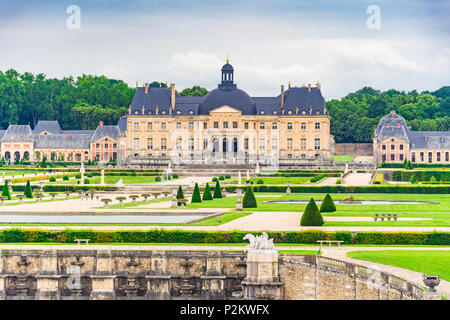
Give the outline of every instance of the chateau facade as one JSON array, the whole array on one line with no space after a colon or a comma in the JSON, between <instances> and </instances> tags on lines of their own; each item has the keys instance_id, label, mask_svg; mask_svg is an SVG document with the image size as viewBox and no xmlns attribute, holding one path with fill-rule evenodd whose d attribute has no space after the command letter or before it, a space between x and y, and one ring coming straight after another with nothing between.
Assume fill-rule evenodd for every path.
<instances>
[{"instance_id":1,"label":"chateau facade","mask_svg":"<svg viewBox=\"0 0 450 320\"><path fill-rule=\"evenodd\" d=\"M374 133L373 148L374 146L374 159L376 163L401 163L406 160L415 163L450 163L450 131L411 131L407 125L405 119L399 115L395 111L391 111L390 113L381 119Z\"/></svg>"},{"instance_id":2,"label":"chateau facade","mask_svg":"<svg viewBox=\"0 0 450 320\"><path fill-rule=\"evenodd\" d=\"M297 88L289 86L286 92L282 84L280 94L275 97L251 97L234 83L234 69L228 60L221 70L221 83L204 97L182 96L175 91L175 85L171 84L170 89L149 87L147 83L137 88L126 118L126 132L123 144L125 148L123 156L126 161L141 161L170 158L172 162L195 163L244 163L251 162L270 163L279 159L309 159L328 158L331 152L333 139L330 135L330 119L318 82L314 88L310 85Z\"/></svg>"}]
</instances>

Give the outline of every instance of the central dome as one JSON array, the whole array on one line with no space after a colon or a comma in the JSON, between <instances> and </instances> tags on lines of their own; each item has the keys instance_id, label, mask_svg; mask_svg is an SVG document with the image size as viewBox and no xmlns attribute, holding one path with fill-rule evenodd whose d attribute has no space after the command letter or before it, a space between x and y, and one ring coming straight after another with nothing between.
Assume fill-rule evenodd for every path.
<instances>
[{"instance_id":1,"label":"central dome","mask_svg":"<svg viewBox=\"0 0 450 320\"><path fill-rule=\"evenodd\" d=\"M203 115L208 115L210 111L217 108L222 106L227 105L236 109L241 110L243 115L256 115L256 107L251 97L244 91L237 88L231 89L232 90L227 89L217 88L208 93L200 104L198 110L198 114Z\"/></svg>"}]
</instances>

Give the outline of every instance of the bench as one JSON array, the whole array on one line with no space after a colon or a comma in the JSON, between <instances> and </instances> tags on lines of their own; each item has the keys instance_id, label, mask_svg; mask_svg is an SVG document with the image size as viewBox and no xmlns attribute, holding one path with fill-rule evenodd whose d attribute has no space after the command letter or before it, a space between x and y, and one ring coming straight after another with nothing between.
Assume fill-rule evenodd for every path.
<instances>
[{"instance_id":1,"label":"bench","mask_svg":"<svg viewBox=\"0 0 450 320\"><path fill-rule=\"evenodd\" d=\"M378 215L380 214L375 214L374 217L374 221L377 221L379 217L381 221L385 221L384 220L386 217L388 221L390 221L392 217L394 221L397 221L398 215L396 214L384 214Z\"/></svg>"},{"instance_id":2,"label":"bench","mask_svg":"<svg viewBox=\"0 0 450 320\"><path fill-rule=\"evenodd\" d=\"M88 245L89 239L75 239L74 242L75 240L78 244L79 246L82 241L85 242L86 245Z\"/></svg>"}]
</instances>

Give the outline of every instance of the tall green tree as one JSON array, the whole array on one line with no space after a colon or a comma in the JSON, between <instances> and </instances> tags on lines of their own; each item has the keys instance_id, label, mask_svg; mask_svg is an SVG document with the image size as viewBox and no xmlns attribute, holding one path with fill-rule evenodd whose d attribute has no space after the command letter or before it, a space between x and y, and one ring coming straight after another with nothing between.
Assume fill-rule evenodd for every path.
<instances>
[{"instance_id":1,"label":"tall green tree","mask_svg":"<svg viewBox=\"0 0 450 320\"><path fill-rule=\"evenodd\" d=\"M24 194L27 198L33 198L32 190L31 185L29 180L28 179L25 187Z\"/></svg>"},{"instance_id":2,"label":"tall green tree","mask_svg":"<svg viewBox=\"0 0 450 320\"><path fill-rule=\"evenodd\" d=\"M208 183L207 183L205 187L202 199L203 201L208 200L213 200L210 187Z\"/></svg>"},{"instance_id":3,"label":"tall green tree","mask_svg":"<svg viewBox=\"0 0 450 320\"><path fill-rule=\"evenodd\" d=\"M202 202L201 198L200 191L198 184L199 183L196 183L194 189L191 201L191 203L195 203Z\"/></svg>"},{"instance_id":4,"label":"tall green tree","mask_svg":"<svg viewBox=\"0 0 450 320\"><path fill-rule=\"evenodd\" d=\"M214 195L213 198L222 198L222 194L219 181L217 179L214 191Z\"/></svg>"}]
</instances>

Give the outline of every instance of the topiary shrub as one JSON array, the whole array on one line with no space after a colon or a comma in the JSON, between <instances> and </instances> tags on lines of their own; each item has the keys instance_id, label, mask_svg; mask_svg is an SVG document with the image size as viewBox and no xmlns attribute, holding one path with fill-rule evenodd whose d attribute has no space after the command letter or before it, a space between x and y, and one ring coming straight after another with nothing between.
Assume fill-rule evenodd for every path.
<instances>
[{"instance_id":1,"label":"topiary shrub","mask_svg":"<svg viewBox=\"0 0 450 320\"><path fill-rule=\"evenodd\" d=\"M225 179L229 179L232 177L228 174L226 174L225 177Z\"/></svg>"},{"instance_id":2,"label":"topiary shrub","mask_svg":"<svg viewBox=\"0 0 450 320\"><path fill-rule=\"evenodd\" d=\"M430 182L437 182L436 178L434 177L436 176L432 176L430 179Z\"/></svg>"},{"instance_id":3,"label":"topiary shrub","mask_svg":"<svg viewBox=\"0 0 450 320\"><path fill-rule=\"evenodd\" d=\"M198 184L199 183L196 183L194 189L191 201L191 203L197 203L202 202L201 198L200 191Z\"/></svg>"},{"instance_id":4,"label":"topiary shrub","mask_svg":"<svg viewBox=\"0 0 450 320\"><path fill-rule=\"evenodd\" d=\"M89 179L84 179L84 184L90 184L90 183Z\"/></svg>"},{"instance_id":5,"label":"topiary shrub","mask_svg":"<svg viewBox=\"0 0 450 320\"><path fill-rule=\"evenodd\" d=\"M81 174L78 174L74 177L77 179L81 179Z\"/></svg>"},{"instance_id":6,"label":"topiary shrub","mask_svg":"<svg viewBox=\"0 0 450 320\"><path fill-rule=\"evenodd\" d=\"M208 200L213 200L211 192L211 190L208 183L207 183L204 191L202 199L203 201Z\"/></svg>"},{"instance_id":7,"label":"topiary shrub","mask_svg":"<svg viewBox=\"0 0 450 320\"><path fill-rule=\"evenodd\" d=\"M410 183L415 184L418 182L418 179L416 175L412 175L410 179Z\"/></svg>"},{"instance_id":8,"label":"topiary shrub","mask_svg":"<svg viewBox=\"0 0 450 320\"><path fill-rule=\"evenodd\" d=\"M247 187L244 195L243 202L243 208L256 208L257 206L257 202L253 192L253 188L251 187Z\"/></svg>"},{"instance_id":9,"label":"topiary shrub","mask_svg":"<svg viewBox=\"0 0 450 320\"><path fill-rule=\"evenodd\" d=\"M162 181L161 180L161 177L157 176L156 178L155 176L155 181L158 182Z\"/></svg>"},{"instance_id":10,"label":"topiary shrub","mask_svg":"<svg viewBox=\"0 0 450 320\"><path fill-rule=\"evenodd\" d=\"M176 197L178 199L184 199L184 195L181 184L178 189L178 191Z\"/></svg>"},{"instance_id":11,"label":"topiary shrub","mask_svg":"<svg viewBox=\"0 0 450 320\"><path fill-rule=\"evenodd\" d=\"M264 184L264 181L262 179L258 179L256 183L257 184Z\"/></svg>"},{"instance_id":12,"label":"topiary shrub","mask_svg":"<svg viewBox=\"0 0 450 320\"><path fill-rule=\"evenodd\" d=\"M8 184L8 180L5 180L5 183L2 190L2 195L3 197L7 197L9 201L10 199L11 201L11 196Z\"/></svg>"},{"instance_id":13,"label":"topiary shrub","mask_svg":"<svg viewBox=\"0 0 450 320\"><path fill-rule=\"evenodd\" d=\"M26 186L25 185L24 195L28 198L33 198L32 190L31 185L29 180L28 179Z\"/></svg>"},{"instance_id":14,"label":"topiary shrub","mask_svg":"<svg viewBox=\"0 0 450 320\"><path fill-rule=\"evenodd\" d=\"M218 178L214 177L212 179L213 183L214 182L218 181Z\"/></svg>"},{"instance_id":15,"label":"topiary shrub","mask_svg":"<svg viewBox=\"0 0 450 320\"><path fill-rule=\"evenodd\" d=\"M303 226L321 226L325 223L324 222L323 218L319 211L319 209L316 204L313 198L311 198L301 218L300 225Z\"/></svg>"},{"instance_id":16,"label":"topiary shrub","mask_svg":"<svg viewBox=\"0 0 450 320\"><path fill-rule=\"evenodd\" d=\"M222 194L219 181L216 181L215 189L214 190L214 194L213 198L222 198Z\"/></svg>"},{"instance_id":17,"label":"topiary shrub","mask_svg":"<svg viewBox=\"0 0 450 320\"><path fill-rule=\"evenodd\" d=\"M334 202L329 193L327 193L322 203L320 208L320 212L332 212L336 211L336 207Z\"/></svg>"},{"instance_id":18,"label":"topiary shrub","mask_svg":"<svg viewBox=\"0 0 450 320\"><path fill-rule=\"evenodd\" d=\"M63 175L63 180L66 181L70 180L69 179L69 176L65 175L64 177Z\"/></svg>"},{"instance_id":19,"label":"topiary shrub","mask_svg":"<svg viewBox=\"0 0 450 320\"><path fill-rule=\"evenodd\" d=\"M225 179L224 176L219 176L219 180L224 180Z\"/></svg>"},{"instance_id":20,"label":"topiary shrub","mask_svg":"<svg viewBox=\"0 0 450 320\"><path fill-rule=\"evenodd\" d=\"M51 182L56 182L56 178L54 177L50 177L49 180Z\"/></svg>"},{"instance_id":21,"label":"topiary shrub","mask_svg":"<svg viewBox=\"0 0 450 320\"><path fill-rule=\"evenodd\" d=\"M180 176L179 175L175 173L174 175L173 173L173 178L176 179Z\"/></svg>"}]
</instances>

